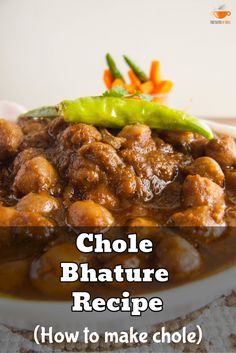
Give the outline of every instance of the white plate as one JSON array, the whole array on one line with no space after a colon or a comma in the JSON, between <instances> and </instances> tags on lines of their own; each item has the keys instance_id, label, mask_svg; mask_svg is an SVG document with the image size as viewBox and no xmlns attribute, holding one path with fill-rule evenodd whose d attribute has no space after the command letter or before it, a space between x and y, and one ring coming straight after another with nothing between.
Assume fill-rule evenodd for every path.
<instances>
[{"instance_id":1,"label":"white plate","mask_svg":"<svg viewBox=\"0 0 236 353\"><path fill-rule=\"evenodd\" d=\"M159 296L163 299L164 305L164 309L161 313L156 313L149 311L144 312L141 317L135 319L131 317L129 313L118 312L112 313L108 312L98 313L75 313L71 312L72 301L64 302L58 302L30 301L17 299L5 298L0 298L0 320L4 323L20 329L25 329L32 330L36 325L53 326L55 330L80 330L87 326L92 330L102 333L106 330L124 330L132 326L140 328L166 321L196 310L236 287L236 265L226 270L206 278L202 279L177 287L163 291L150 293L147 297ZM209 121L205 121L217 132L225 133L236 137L236 127L217 123Z\"/></svg>"}]
</instances>

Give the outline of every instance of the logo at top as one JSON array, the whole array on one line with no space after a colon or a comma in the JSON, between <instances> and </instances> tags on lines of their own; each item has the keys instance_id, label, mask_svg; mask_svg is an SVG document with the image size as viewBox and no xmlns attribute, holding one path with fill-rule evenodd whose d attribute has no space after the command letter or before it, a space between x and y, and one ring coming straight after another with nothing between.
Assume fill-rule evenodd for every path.
<instances>
[{"instance_id":1,"label":"logo at top","mask_svg":"<svg viewBox=\"0 0 236 353\"><path fill-rule=\"evenodd\" d=\"M211 13L217 20L212 20L211 23L214 24L229 24L232 22L228 20L222 20L224 19L230 16L231 16L231 11L230 11L227 9L225 4L224 4L220 6Z\"/></svg>"}]
</instances>

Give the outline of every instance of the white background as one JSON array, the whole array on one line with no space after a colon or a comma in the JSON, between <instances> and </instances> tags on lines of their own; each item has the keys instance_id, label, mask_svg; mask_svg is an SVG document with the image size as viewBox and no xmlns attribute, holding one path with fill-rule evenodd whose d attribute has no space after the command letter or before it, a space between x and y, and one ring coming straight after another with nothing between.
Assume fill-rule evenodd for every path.
<instances>
[{"instance_id":1,"label":"white background","mask_svg":"<svg viewBox=\"0 0 236 353\"><path fill-rule=\"evenodd\" d=\"M232 12L230 25L211 25L210 20L214 19L210 13L223 2L204 0L122 0L118 1L112 0L0 0L0 99L12 100L25 105L29 108L46 104L56 103L64 98L71 98L83 95L100 94L104 89L102 74L105 67L104 55L108 51L113 54L122 70L126 71L126 67L121 58L122 53L130 54L147 72L151 59L156 58L161 60L163 78L174 80L175 86L170 104L186 109L200 116L223 117L236 117L236 0L225 0L226 8Z\"/></svg>"}]
</instances>

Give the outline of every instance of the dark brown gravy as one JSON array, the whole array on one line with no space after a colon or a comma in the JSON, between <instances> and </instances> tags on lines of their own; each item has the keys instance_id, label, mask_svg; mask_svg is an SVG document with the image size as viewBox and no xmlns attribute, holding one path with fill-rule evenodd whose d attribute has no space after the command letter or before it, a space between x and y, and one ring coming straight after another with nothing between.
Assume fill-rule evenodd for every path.
<instances>
[{"instance_id":1,"label":"dark brown gravy","mask_svg":"<svg viewBox=\"0 0 236 353\"><path fill-rule=\"evenodd\" d=\"M194 159L205 155L205 149L208 142L200 137L193 135L189 141L189 134L177 135L171 144L169 133L153 131L147 142L139 138L132 147L128 146L116 151L111 149L107 152L101 149L109 145L102 140L94 143L92 151L91 146L95 141L80 142L81 135L78 135L78 142L69 143L71 136L65 132L69 125L59 121L30 121L22 119L19 123L24 133L24 140L19 149L19 153L33 149L31 159L35 156L42 155L53 165L59 176L57 185L45 191L50 195L57 199L60 205L58 209L49 213L45 218L52 222L54 226L65 226L68 221L68 214L71 204L80 201L92 200L108 209L114 220L114 226L128 226L132 220L139 218L151 220L157 224L156 230L160 226L173 226L172 215L187 208L183 205L182 189L186 174L183 169L192 163ZM123 289L130 290L132 294L148 293L174 287L197 279L204 278L233 266L236 262L236 227L236 192L226 181L222 187L226 208L221 224L213 226L214 236L194 235L193 228L180 227L179 235L187 240L198 253L202 260L201 265L196 271L181 275L170 274L170 281L165 284L152 283L115 285L104 284L84 285L78 283L75 289L90 291L93 296L101 296L105 297L114 293L119 294ZM10 238L10 244L0 244L0 291L8 295L28 299L59 300L70 299L70 289L67 293L56 291L50 293L40 287L40 276L44 277L44 269L37 274L39 280L35 286L34 279L37 261L52 248L63 243L73 243L76 235L66 233L48 238L43 236L37 237L27 234L16 226ZM15 171L17 155L0 163L0 200L3 207L17 209L18 202L26 195L15 181L18 175ZM157 268L161 265L157 260L156 255L159 245L158 239L153 253L147 260L143 260L139 253L141 267ZM91 267L106 267L107 259L93 255L91 261ZM25 261L22 268L22 280L17 282L15 277L21 261ZM137 181L136 190L131 190L133 185L125 183L132 177ZM91 164L92 172L96 171L99 181L95 184L88 180L92 179ZM234 171L235 165L222 166L223 172ZM104 187L107 193L101 195L96 189L98 185ZM234 221L229 224L226 215L233 209L231 217ZM78 179L81 168L85 173L83 179ZM49 262L49 272L55 270L54 265ZM85 157L77 154L84 148ZM29 161L20 160L20 167ZM114 134L113 138L117 138L118 132L110 131ZM148 172L157 179L149 179ZM124 170L125 180L122 179L123 175L119 170ZM59 282L60 271L55 274ZM78 174L73 173L79 165ZM48 279L48 288L53 285ZM109 156L108 152L113 154L113 159ZM121 259L117 256L117 265ZM86 129L82 137L86 137ZM36 194L42 192L33 190ZM2 233L7 229L1 228ZM19 236L20 232L25 234Z\"/></svg>"}]
</instances>

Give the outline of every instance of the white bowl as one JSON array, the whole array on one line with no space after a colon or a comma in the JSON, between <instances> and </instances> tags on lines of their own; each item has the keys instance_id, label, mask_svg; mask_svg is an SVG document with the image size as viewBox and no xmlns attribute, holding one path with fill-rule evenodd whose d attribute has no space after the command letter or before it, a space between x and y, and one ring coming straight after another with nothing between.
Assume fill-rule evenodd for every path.
<instances>
[{"instance_id":1,"label":"white bowl","mask_svg":"<svg viewBox=\"0 0 236 353\"><path fill-rule=\"evenodd\" d=\"M164 310L158 313L154 313L149 310L143 313L141 317L135 318L131 317L129 313L121 312L116 312L112 313L108 311L101 313L76 313L71 311L72 300L67 302L39 301L33 301L2 297L0 300L0 319L2 323L21 329L33 330L36 325L51 326L56 330L80 330L87 326L92 330L102 333L107 330L116 330L118 331L127 329L131 326L138 328L142 328L151 325L173 319L196 310L236 287L236 265L228 269L208 277L194 281L190 283L166 290L162 291L152 292L145 297L150 298L156 296L162 298L164 303ZM209 121L205 121L217 132L225 133L236 137L236 127L217 123Z\"/></svg>"},{"instance_id":2,"label":"white bowl","mask_svg":"<svg viewBox=\"0 0 236 353\"><path fill-rule=\"evenodd\" d=\"M168 321L192 312L208 304L222 295L227 293L232 289L236 288L236 265L229 269L203 279L197 280L193 282L163 291L159 291L146 295L146 299L157 296L162 298L164 303L164 308L162 312L156 313L149 310L143 313L141 317L132 318L129 313L121 312L116 312L112 313L107 311L100 313L71 312L71 308L72 302L60 302L30 301L18 299L4 298L0 298L0 318L2 323L19 329L33 330L38 325L48 327L52 326L54 330L66 331L83 330L86 326L92 331L96 331L101 334L107 330L112 331L122 331L128 329L132 326L139 329L148 327L155 324Z\"/></svg>"},{"instance_id":3,"label":"white bowl","mask_svg":"<svg viewBox=\"0 0 236 353\"><path fill-rule=\"evenodd\" d=\"M28 110L24 107L16 103L9 101L0 101L0 118L6 118L13 121L21 114L22 114Z\"/></svg>"}]
</instances>

